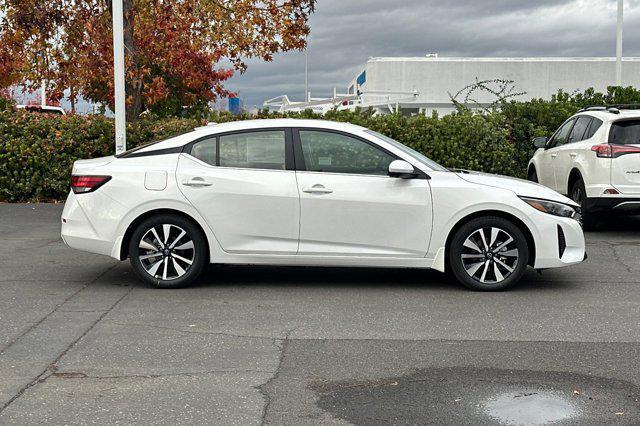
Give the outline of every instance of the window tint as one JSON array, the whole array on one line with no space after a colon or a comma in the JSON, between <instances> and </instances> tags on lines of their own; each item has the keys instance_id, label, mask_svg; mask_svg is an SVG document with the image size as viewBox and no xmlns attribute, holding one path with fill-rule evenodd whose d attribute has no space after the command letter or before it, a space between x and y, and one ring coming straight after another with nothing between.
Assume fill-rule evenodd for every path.
<instances>
[{"instance_id":1,"label":"window tint","mask_svg":"<svg viewBox=\"0 0 640 426\"><path fill-rule=\"evenodd\" d=\"M284 131L279 130L277 131L264 131L243 133L221 136L219 139L219 165L223 167L256 168L254 169L272 169L285 170L285 135Z\"/></svg>"},{"instance_id":2,"label":"window tint","mask_svg":"<svg viewBox=\"0 0 640 426\"><path fill-rule=\"evenodd\" d=\"M612 144L624 145L631 144L640 144L640 120L627 120L623 121L614 122L611 126L609 138L609 142Z\"/></svg>"},{"instance_id":3,"label":"window tint","mask_svg":"<svg viewBox=\"0 0 640 426\"><path fill-rule=\"evenodd\" d=\"M585 116L580 116L576 121L575 125L572 130L567 143L577 142L583 140L584 138L583 136L588 128L591 121L591 117Z\"/></svg>"},{"instance_id":4,"label":"window tint","mask_svg":"<svg viewBox=\"0 0 640 426\"><path fill-rule=\"evenodd\" d=\"M560 127L560 128L556 133L553 138L550 146L559 146L564 145L567 141L570 132L574 122L574 120L570 120Z\"/></svg>"},{"instance_id":5,"label":"window tint","mask_svg":"<svg viewBox=\"0 0 640 426\"><path fill-rule=\"evenodd\" d=\"M215 137L203 140L196 143L192 146L191 151L191 155L200 160L213 166L217 165L217 156L216 149L217 143Z\"/></svg>"},{"instance_id":6,"label":"window tint","mask_svg":"<svg viewBox=\"0 0 640 426\"><path fill-rule=\"evenodd\" d=\"M367 143L355 138L340 134L321 131L309 131L301 130L299 134L306 168L309 171L377 175L388 175L388 165L396 158Z\"/></svg>"},{"instance_id":7,"label":"window tint","mask_svg":"<svg viewBox=\"0 0 640 426\"><path fill-rule=\"evenodd\" d=\"M603 123L603 121L599 119L595 118L593 118L590 126L584 137L584 139L589 139L594 136L595 133L599 130Z\"/></svg>"}]
</instances>

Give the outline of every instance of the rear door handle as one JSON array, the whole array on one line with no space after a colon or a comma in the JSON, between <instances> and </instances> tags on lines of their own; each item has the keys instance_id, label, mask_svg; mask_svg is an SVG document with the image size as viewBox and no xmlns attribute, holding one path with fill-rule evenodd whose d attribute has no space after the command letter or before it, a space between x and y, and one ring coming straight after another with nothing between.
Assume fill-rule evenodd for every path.
<instances>
[{"instance_id":1,"label":"rear door handle","mask_svg":"<svg viewBox=\"0 0 640 426\"><path fill-rule=\"evenodd\" d=\"M575 158L577 155L577 153L572 152L571 154L570 152L570 157Z\"/></svg>"},{"instance_id":2,"label":"rear door handle","mask_svg":"<svg viewBox=\"0 0 640 426\"><path fill-rule=\"evenodd\" d=\"M183 181L182 184L186 186L195 187L205 187L212 186L212 183L208 182L206 182L203 178L199 177L194 177L194 178Z\"/></svg>"},{"instance_id":3,"label":"rear door handle","mask_svg":"<svg viewBox=\"0 0 640 426\"><path fill-rule=\"evenodd\" d=\"M558 154L556 153L552 153L551 156L552 158L556 158Z\"/></svg>"},{"instance_id":4,"label":"rear door handle","mask_svg":"<svg viewBox=\"0 0 640 426\"><path fill-rule=\"evenodd\" d=\"M311 187L303 188L303 192L308 193L324 194L328 194L333 192L332 190L324 187L324 186L320 184L316 184Z\"/></svg>"}]
</instances>

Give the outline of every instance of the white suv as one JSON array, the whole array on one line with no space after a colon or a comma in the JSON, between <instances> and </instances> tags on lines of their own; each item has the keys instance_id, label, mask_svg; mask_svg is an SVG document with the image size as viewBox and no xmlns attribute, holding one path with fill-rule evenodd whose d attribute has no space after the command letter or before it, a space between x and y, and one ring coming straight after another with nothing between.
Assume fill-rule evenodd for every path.
<instances>
[{"instance_id":1,"label":"white suv","mask_svg":"<svg viewBox=\"0 0 640 426\"><path fill-rule=\"evenodd\" d=\"M616 107L589 107L582 110L563 123L551 138L536 138L532 141L538 149L528 164L528 178L568 196L581 205L584 225L589 228L595 223L598 213L607 210L625 213L640 213L640 110L633 110L631 105Z\"/></svg>"}]
</instances>

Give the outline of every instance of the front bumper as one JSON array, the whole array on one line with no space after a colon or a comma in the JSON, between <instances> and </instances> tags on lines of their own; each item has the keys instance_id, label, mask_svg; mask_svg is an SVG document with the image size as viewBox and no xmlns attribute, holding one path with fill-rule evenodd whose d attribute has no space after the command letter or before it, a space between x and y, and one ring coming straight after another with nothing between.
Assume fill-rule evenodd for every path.
<instances>
[{"instance_id":1,"label":"front bumper","mask_svg":"<svg viewBox=\"0 0 640 426\"><path fill-rule=\"evenodd\" d=\"M534 235L536 250L536 258L533 266L537 269L542 269L566 266L579 263L586 259L584 234L580 223L574 219L552 216L544 213L536 214L535 220L537 235Z\"/></svg>"}]
</instances>

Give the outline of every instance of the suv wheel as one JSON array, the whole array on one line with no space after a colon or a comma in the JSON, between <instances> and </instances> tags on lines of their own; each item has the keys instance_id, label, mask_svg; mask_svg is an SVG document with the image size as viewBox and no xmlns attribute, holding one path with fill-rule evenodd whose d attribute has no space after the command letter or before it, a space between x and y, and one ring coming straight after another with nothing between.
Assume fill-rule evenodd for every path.
<instances>
[{"instance_id":1,"label":"suv wheel","mask_svg":"<svg viewBox=\"0 0 640 426\"><path fill-rule=\"evenodd\" d=\"M179 288L188 285L199 276L206 262L206 241L200 230L188 220L176 215L158 215L145 220L135 230L131 238L129 249L130 261L136 274L144 281L158 288Z\"/></svg>"},{"instance_id":2,"label":"suv wheel","mask_svg":"<svg viewBox=\"0 0 640 426\"><path fill-rule=\"evenodd\" d=\"M474 219L460 228L453 237L449 251L449 262L452 272L459 282L471 289L488 291L505 290L519 281L528 264L529 252L525 236L520 229L511 222L503 218L497 217L483 217Z\"/></svg>"},{"instance_id":3,"label":"suv wheel","mask_svg":"<svg viewBox=\"0 0 640 426\"><path fill-rule=\"evenodd\" d=\"M528 176L528 180L533 182L538 183L538 181L537 172L535 168L533 168L529 171Z\"/></svg>"},{"instance_id":4,"label":"suv wheel","mask_svg":"<svg viewBox=\"0 0 640 426\"><path fill-rule=\"evenodd\" d=\"M597 223L597 217L593 212L589 212L585 207L586 203L586 192L584 183L582 179L578 179L572 186L570 194L570 198L581 206L581 219L584 229L588 230L593 228Z\"/></svg>"}]
</instances>

